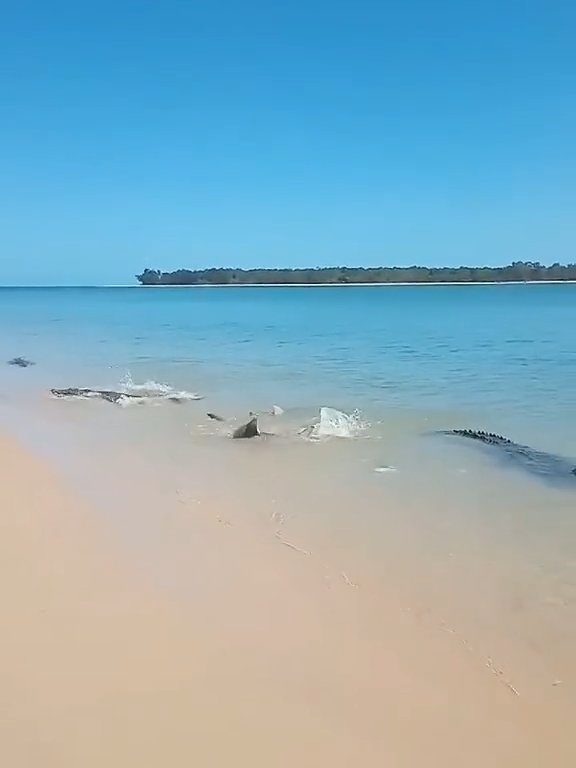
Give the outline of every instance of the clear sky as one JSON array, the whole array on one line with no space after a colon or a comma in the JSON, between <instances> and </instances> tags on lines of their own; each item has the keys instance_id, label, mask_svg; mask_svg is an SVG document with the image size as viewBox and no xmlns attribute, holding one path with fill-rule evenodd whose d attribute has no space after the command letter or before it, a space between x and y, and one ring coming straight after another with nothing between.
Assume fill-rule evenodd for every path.
<instances>
[{"instance_id":1,"label":"clear sky","mask_svg":"<svg viewBox=\"0 0 576 768\"><path fill-rule=\"evenodd\" d=\"M573 0L394 0L292 0L286 3L213 0L25 0L0 2L0 282L4 284L127 283L144 267L379 265L502 264L513 260L576 261L576 6Z\"/></svg>"}]
</instances>

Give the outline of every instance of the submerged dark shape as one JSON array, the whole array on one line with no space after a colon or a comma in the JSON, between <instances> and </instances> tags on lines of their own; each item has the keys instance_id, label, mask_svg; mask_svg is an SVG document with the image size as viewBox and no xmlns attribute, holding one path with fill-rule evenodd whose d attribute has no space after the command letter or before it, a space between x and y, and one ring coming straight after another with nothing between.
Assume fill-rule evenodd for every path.
<instances>
[{"instance_id":1,"label":"submerged dark shape","mask_svg":"<svg viewBox=\"0 0 576 768\"><path fill-rule=\"evenodd\" d=\"M17 357L7 361L8 365L24 368L35 365L34 362L22 357Z\"/></svg>"},{"instance_id":2,"label":"submerged dark shape","mask_svg":"<svg viewBox=\"0 0 576 768\"><path fill-rule=\"evenodd\" d=\"M88 388L81 388L71 387L62 389L52 388L50 391L53 396L58 397L75 397L85 399L95 398L104 400L108 402L116 404L124 400L140 400L153 399L156 395L144 394L134 394L109 390L100 390ZM178 403L183 402L183 399L176 396L162 396L160 399Z\"/></svg>"},{"instance_id":3,"label":"submerged dark shape","mask_svg":"<svg viewBox=\"0 0 576 768\"><path fill-rule=\"evenodd\" d=\"M98 398L113 403L117 403L122 399L126 398L131 399L140 399L140 396L132 395L121 392L105 390L98 390L87 388L81 388L71 387L59 389L55 388L50 390L52 395L58 397Z\"/></svg>"},{"instance_id":4,"label":"submerged dark shape","mask_svg":"<svg viewBox=\"0 0 576 768\"><path fill-rule=\"evenodd\" d=\"M507 458L517 466L545 481L556 482L568 481L576 486L576 460L571 460L564 457L535 449L528 446L519 444L498 434L468 429L456 429L443 432L443 434L467 438L499 450L501 454Z\"/></svg>"},{"instance_id":5,"label":"submerged dark shape","mask_svg":"<svg viewBox=\"0 0 576 768\"><path fill-rule=\"evenodd\" d=\"M239 427L233 432L232 437L235 439L248 438L252 438L260 435L260 432L258 428L257 417L252 415L252 418L245 424Z\"/></svg>"},{"instance_id":6,"label":"submerged dark shape","mask_svg":"<svg viewBox=\"0 0 576 768\"><path fill-rule=\"evenodd\" d=\"M208 411L207 415L209 419L221 422L225 422L225 418L217 414Z\"/></svg>"}]
</instances>

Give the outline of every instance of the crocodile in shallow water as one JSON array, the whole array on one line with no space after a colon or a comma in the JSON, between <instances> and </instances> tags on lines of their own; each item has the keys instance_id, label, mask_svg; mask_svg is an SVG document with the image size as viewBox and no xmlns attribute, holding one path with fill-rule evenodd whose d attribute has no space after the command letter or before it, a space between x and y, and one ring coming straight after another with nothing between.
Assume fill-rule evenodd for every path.
<instances>
[{"instance_id":1,"label":"crocodile in shallow water","mask_svg":"<svg viewBox=\"0 0 576 768\"><path fill-rule=\"evenodd\" d=\"M90 399L95 398L116 404L124 402L128 400L135 401L156 400L166 400L177 403L183 402L183 398L176 395L160 395L145 393L136 394L107 390L99 390L88 388L81 388L71 387L62 389L52 388L50 391L53 396L63 398L71 398Z\"/></svg>"},{"instance_id":2,"label":"crocodile in shallow water","mask_svg":"<svg viewBox=\"0 0 576 768\"><path fill-rule=\"evenodd\" d=\"M517 466L545 481L552 482L567 482L576 484L576 461L557 455L538 450L515 442L498 434L468 429L447 430L442 433L466 438L496 449L504 456Z\"/></svg>"}]
</instances>

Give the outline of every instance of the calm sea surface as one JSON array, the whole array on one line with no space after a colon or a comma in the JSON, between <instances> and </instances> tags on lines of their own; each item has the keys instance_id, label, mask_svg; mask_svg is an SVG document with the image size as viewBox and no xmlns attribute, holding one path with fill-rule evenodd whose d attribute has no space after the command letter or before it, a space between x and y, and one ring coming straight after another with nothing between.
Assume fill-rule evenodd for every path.
<instances>
[{"instance_id":1,"label":"calm sea surface","mask_svg":"<svg viewBox=\"0 0 576 768\"><path fill-rule=\"evenodd\" d=\"M393 571L399 589L407 589L441 621L471 635L521 685L549 685L549 678L576 677L576 488L556 488L514 469L473 445L434 435L437 429L468 427L491 430L541 449L576 458L576 284L551 285L185 288L100 288L0 289L0 413L3 423L57 458L79 485L101 501L118 531L170 588L186 591L178 576L178 547L183 561L187 556L181 511L184 503L217 510L232 525L253 525L257 535L284 536L356 582L388 585ZM101 402L55 400L48 396L49 387L117 387L149 382L203 395L204 401L124 408ZM366 427L350 440L305 441L298 431L316 418L321 405L359 413ZM262 426L276 437L239 443L228 439L232 427L251 410L263 413ZM37 365L23 370L2 362L16 356L31 358ZM210 422L205 411L218 412L231 421ZM275 404L286 410L280 418L266 415ZM576 681L562 695L576 696ZM173 537L164 552L161 542Z\"/></svg>"},{"instance_id":2,"label":"calm sea surface","mask_svg":"<svg viewBox=\"0 0 576 768\"><path fill-rule=\"evenodd\" d=\"M528 431L537 423L537 430L576 424L576 285L342 287L298 288L92 288L0 289L0 351L3 358L24 354L39 363L26 377L43 385L114 385L127 370L135 379L154 379L226 399L240 406L257 408L273 401L296 407L331 403L349 408L374 408L395 406L422 411L437 409L472 409ZM3 368L0 383L24 382L24 376L7 378Z\"/></svg>"}]
</instances>

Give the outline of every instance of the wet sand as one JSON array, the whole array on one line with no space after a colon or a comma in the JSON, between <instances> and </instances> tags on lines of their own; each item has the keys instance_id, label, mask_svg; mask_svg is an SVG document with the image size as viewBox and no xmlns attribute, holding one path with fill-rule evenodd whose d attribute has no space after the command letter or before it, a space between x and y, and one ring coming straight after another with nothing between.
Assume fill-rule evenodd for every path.
<instances>
[{"instance_id":1,"label":"wet sand","mask_svg":"<svg viewBox=\"0 0 576 768\"><path fill-rule=\"evenodd\" d=\"M0 634L0 760L13 768L164 766L389 766L398 768L551 765L560 768L576 765L572 713L552 688L546 696L527 695L513 689L485 659L483 663L447 629L427 622L405 602L392 574L386 584L355 584L352 576L332 571L297 541L258 534L258 527L238 525L218 506L198 514L186 498L170 516L170 531L188 551L179 572L187 587L181 595L170 588L116 536L107 516L68 489L54 470L6 437L0 440L0 521L2 630Z\"/></svg>"}]
</instances>

